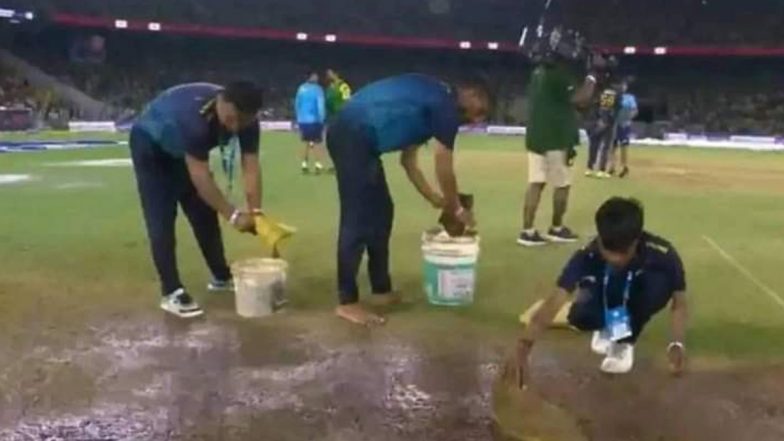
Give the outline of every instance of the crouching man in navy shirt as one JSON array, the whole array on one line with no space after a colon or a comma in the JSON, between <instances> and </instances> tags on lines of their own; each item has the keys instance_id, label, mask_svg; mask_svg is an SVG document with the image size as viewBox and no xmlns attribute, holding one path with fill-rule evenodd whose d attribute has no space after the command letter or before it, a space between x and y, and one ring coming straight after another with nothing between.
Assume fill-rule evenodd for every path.
<instances>
[{"instance_id":1,"label":"crouching man in navy shirt","mask_svg":"<svg viewBox=\"0 0 784 441\"><path fill-rule=\"evenodd\" d=\"M654 315L670 303L672 315L671 326L672 340L667 349L671 369L674 374L680 374L684 368L685 356L684 342L687 318L686 286L683 264L674 247L665 240L643 230L643 208L636 200L614 197L605 202L599 209L595 218L598 236L569 260L558 281L556 290L543 302L518 342L517 351L517 379L520 386L527 382L529 356L535 341L575 291L576 296L568 314L569 324L580 330L593 332L591 347L594 352L605 356L600 366L601 371L613 374L627 373L632 369L634 358L634 347L645 326Z\"/></svg>"}]
</instances>

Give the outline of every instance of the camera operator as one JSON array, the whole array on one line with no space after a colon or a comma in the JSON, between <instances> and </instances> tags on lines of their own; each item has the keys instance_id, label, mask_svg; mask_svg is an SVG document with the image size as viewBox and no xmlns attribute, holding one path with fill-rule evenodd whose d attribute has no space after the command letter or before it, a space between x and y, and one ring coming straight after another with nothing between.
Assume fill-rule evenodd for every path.
<instances>
[{"instance_id":1,"label":"camera operator","mask_svg":"<svg viewBox=\"0 0 784 441\"><path fill-rule=\"evenodd\" d=\"M579 131L577 110L587 108L594 94L597 81L596 74L589 74L580 82L572 69L588 57L582 39L578 34L555 28L547 35L536 40L532 44L530 49L524 49L536 65L527 90L528 117L527 121L526 144L528 152L528 183L523 212L523 229L516 242L523 246L538 246L546 244L550 241L562 243L576 241L579 237L562 223L567 207L571 183L571 167L575 153L574 149L579 142ZM552 224L544 238L533 226L543 190L548 182L554 188ZM605 60L597 58L595 63L590 63L592 68L602 68Z\"/></svg>"}]
</instances>

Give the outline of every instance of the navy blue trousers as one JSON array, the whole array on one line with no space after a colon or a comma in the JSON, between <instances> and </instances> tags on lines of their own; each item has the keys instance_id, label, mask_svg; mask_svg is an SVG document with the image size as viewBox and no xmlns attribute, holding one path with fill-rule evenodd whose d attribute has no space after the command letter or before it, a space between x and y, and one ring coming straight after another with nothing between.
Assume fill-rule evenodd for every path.
<instances>
[{"instance_id":1,"label":"navy blue trousers","mask_svg":"<svg viewBox=\"0 0 784 441\"><path fill-rule=\"evenodd\" d=\"M328 129L327 146L336 170L340 204L340 215L337 262L339 302L343 305L356 303L360 299L356 278L365 250L368 256L368 271L373 294L383 294L391 292L391 280L389 270L389 244L393 223L394 207L379 154L375 150L372 139L364 130L338 118Z\"/></svg>"},{"instance_id":2,"label":"navy blue trousers","mask_svg":"<svg viewBox=\"0 0 784 441\"><path fill-rule=\"evenodd\" d=\"M178 202L189 221L200 249L214 278L220 280L227 280L232 277L226 261L217 213L205 202L199 196L188 174L184 159L175 158L167 154L142 130L134 128L130 136L130 149L153 259L161 284L161 293L165 295L183 287L177 268L175 226Z\"/></svg>"},{"instance_id":3,"label":"navy blue trousers","mask_svg":"<svg viewBox=\"0 0 784 441\"><path fill-rule=\"evenodd\" d=\"M671 299L673 293L670 288L669 281L664 275L655 273L645 273L633 282L631 293L627 306L631 320L632 336L621 341L634 344L651 318L665 307ZM595 331L605 329L604 304L601 282L582 286L578 291L568 315L568 320L571 325L582 331ZM615 295L609 295L608 306L612 308L622 305L623 300L622 293L616 291Z\"/></svg>"},{"instance_id":4,"label":"navy blue trousers","mask_svg":"<svg viewBox=\"0 0 784 441\"><path fill-rule=\"evenodd\" d=\"M616 132L614 126L611 124L603 128L593 127L589 133L589 151L587 168L596 171L606 171L608 160L613 151Z\"/></svg>"}]
</instances>

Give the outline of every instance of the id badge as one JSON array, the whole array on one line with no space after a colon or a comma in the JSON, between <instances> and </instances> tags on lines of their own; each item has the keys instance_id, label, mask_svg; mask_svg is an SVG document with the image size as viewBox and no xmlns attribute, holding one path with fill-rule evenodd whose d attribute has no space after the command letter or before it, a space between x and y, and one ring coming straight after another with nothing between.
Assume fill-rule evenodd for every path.
<instances>
[{"instance_id":1,"label":"id badge","mask_svg":"<svg viewBox=\"0 0 784 441\"><path fill-rule=\"evenodd\" d=\"M616 308L608 309L605 314L606 332L612 342L616 342L632 336L631 322L628 310L624 305Z\"/></svg>"}]
</instances>

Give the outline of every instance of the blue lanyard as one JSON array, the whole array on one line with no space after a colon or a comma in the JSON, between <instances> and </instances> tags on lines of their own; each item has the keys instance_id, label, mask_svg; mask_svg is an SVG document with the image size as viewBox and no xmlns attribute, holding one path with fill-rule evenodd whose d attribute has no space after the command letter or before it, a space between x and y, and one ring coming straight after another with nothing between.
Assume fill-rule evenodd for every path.
<instances>
[{"instance_id":1,"label":"blue lanyard","mask_svg":"<svg viewBox=\"0 0 784 441\"><path fill-rule=\"evenodd\" d=\"M605 269L605 273L603 281L603 298L604 308L606 312L608 309L608 297L607 293L611 274L611 269L608 264ZM631 286L633 279L634 275L633 271L629 270L627 274L625 285L623 293L623 307L627 306L630 295Z\"/></svg>"}]
</instances>

